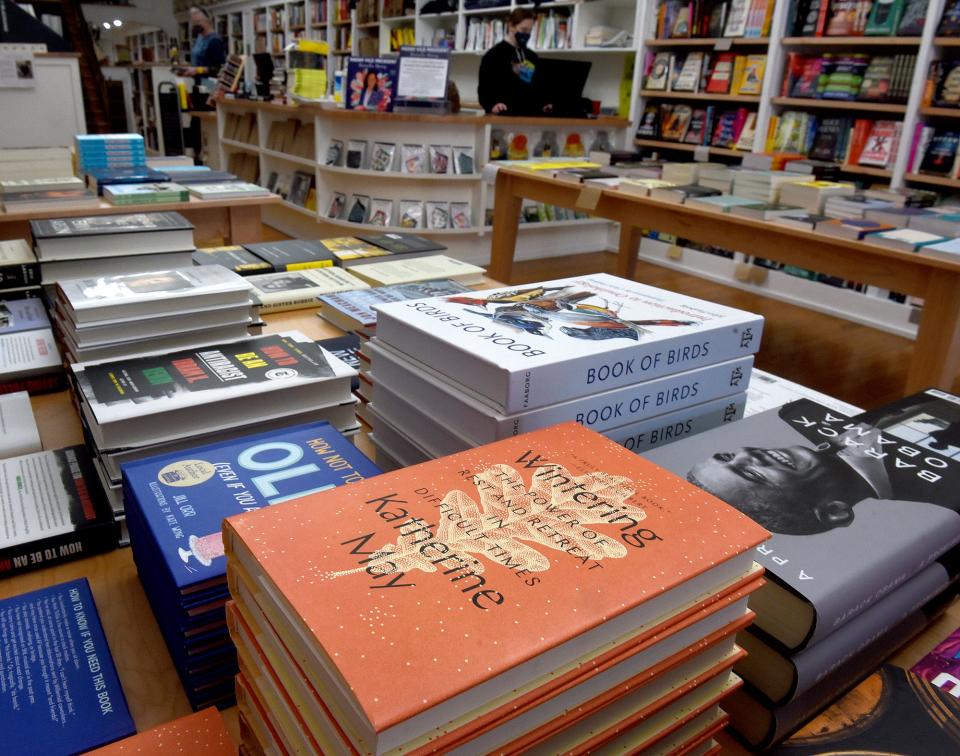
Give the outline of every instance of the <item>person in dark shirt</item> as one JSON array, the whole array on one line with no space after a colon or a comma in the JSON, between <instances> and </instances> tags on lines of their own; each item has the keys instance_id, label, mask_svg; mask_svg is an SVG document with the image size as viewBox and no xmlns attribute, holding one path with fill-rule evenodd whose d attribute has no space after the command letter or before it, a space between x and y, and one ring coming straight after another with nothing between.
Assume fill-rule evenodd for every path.
<instances>
[{"instance_id":1,"label":"person in dark shirt","mask_svg":"<svg viewBox=\"0 0 960 756\"><path fill-rule=\"evenodd\" d=\"M533 25L534 15L529 9L517 8L510 13L507 20L507 32L504 39L486 52L482 59L479 72L478 96L481 104L487 113L507 115L542 115L552 113L552 104L545 102L536 71L539 57L527 47Z\"/></svg>"},{"instance_id":2,"label":"person in dark shirt","mask_svg":"<svg viewBox=\"0 0 960 756\"><path fill-rule=\"evenodd\" d=\"M212 18L202 6L192 6L190 13L191 32L196 37L191 52L191 66L181 67L177 71L180 75L194 77L198 76L215 77L226 59L226 51L224 42L215 31Z\"/></svg>"}]
</instances>

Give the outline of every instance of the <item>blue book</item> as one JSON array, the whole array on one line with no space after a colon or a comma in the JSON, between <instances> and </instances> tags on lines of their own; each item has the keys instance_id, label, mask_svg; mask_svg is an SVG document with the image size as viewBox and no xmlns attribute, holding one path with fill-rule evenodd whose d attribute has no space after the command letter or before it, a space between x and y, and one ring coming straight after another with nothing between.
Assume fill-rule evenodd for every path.
<instances>
[{"instance_id":1,"label":"blue book","mask_svg":"<svg viewBox=\"0 0 960 756\"><path fill-rule=\"evenodd\" d=\"M2 752L11 756L22 754L72 754L86 751L132 735L136 732L102 627L88 581L84 578L41 589L0 601L0 664L5 684L0 695L0 720L3 726Z\"/></svg>"},{"instance_id":2,"label":"blue book","mask_svg":"<svg viewBox=\"0 0 960 756\"><path fill-rule=\"evenodd\" d=\"M134 553L145 548L156 551L160 558L156 566L159 580L186 595L197 588L224 584L226 563L221 536L222 519L377 475L382 471L327 422L297 425L278 431L256 434L125 464L121 467L126 508L144 525L149 544L130 534Z\"/></svg>"},{"instance_id":3,"label":"blue book","mask_svg":"<svg viewBox=\"0 0 960 756\"><path fill-rule=\"evenodd\" d=\"M6 301L0 300L0 335L31 330L50 328L50 322L41 299L22 299L24 300Z\"/></svg>"}]
</instances>

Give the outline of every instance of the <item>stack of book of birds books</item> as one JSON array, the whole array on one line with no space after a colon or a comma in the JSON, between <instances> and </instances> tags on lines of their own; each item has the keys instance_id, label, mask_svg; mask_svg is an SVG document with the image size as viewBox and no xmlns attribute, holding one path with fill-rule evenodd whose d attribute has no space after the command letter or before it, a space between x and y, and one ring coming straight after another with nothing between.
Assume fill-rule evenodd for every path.
<instances>
[{"instance_id":1,"label":"stack of book of birds books","mask_svg":"<svg viewBox=\"0 0 960 756\"><path fill-rule=\"evenodd\" d=\"M41 283L46 286L61 280L84 277L140 273L191 266L194 248L193 225L177 212L153 212L39 220L30 221L36 255L40 263Z\"/></svg>"},{"instance_id":2,"label":"stack of book of birds books","mask_svg":"<svg viewBox=\"0 0 960 756\"><path fill-rule=\"evenodd\" d=\"M795 174L782 171L745 170L735 172L733 182L733 194L760 202L780 202L780 188L787 183L807 181L808 177L802 174Z\"/></svg>"},{"instance_id":3,"label":"stack of book of birds books","mask_svg":"<svg viewBox=\"0 0 960 756\"><path fill-rule=\"evenodd\" d=\"M113 168L147 167L144 138L140 134L130 133L128 134L93 134L75 135L74 142L79 173L87 174L90 169Z\"/></svg>"},{"instance_id":4,"label":"stack of book of birds books","mask_svg":"<svg viewBox=\"0 0 960 756\"><path fill-rule=\"evenodd\" d=\"M725 721L717 705L740 683L729 669L741 656L733 635L751 622L746 600L762 581L752 553L769 535L732 508L587 429L569 422L442 459L225 520L223 537L231 599L227 607L228 624L239 655L238 706L265 752L384 753L573 753L596 749L659 752L688 749L711 738Z\"/></svg>"},{"instance_id":5,"label":"stack of book of birds books","mask_svg":"<svg viewBox=\"0 0 960 756\"><path fill-rule=\"evenodd\" d=\"M179 184L167 182L154 183L134 184L127 185L121 184L106 186L103 191L103 197L114 206L121 206L183 202L189 200L189 193L186 187Z\"/></svg>"},{"instance_id":6,"label":"stack of book of birds books","mask_svg":"<svg viewBox=\"0 0 960 756\"><path fill-rule=\"evenodd\" d=\"M64 280L58 283L51 311L68 363L88 362L129 357L155 351L174 350L231 340L259 334L262 324L252 286L242 277L220 266L193 266L140 274L96 277Z\"/></svg>"},{"instance_id":7,"label":"stack of book of birds books","mask_svg":"<svg viewBox=\"0 0 960 756\"><path fill-rule=\"evenodd\" d=\"M201 200L226 199L236 199L252 197L272 197L272 192L256 184L240 181L231 182L186 184L191 196Z\"/></svg>"},{"instance_id":8,"label":"stack of book of birds books","mask_svg":"<svg viewBox=\"0 0 960 756\"><path fill-rule=\"evenodd\" d=\"M315 307L319 296L327 294L369 288L368 284L340 267L320 267L246 276L246 280L254 287L254 293L261 304L263 313L268 313Z\"/></svg>"},{"instance_id":9,"label":"stack of book of birds books","mask_svg":"<svg viewBox=\"0 0 960 756\"><path fill-rule=\"evenodd\" d=\"M863 218L867 210L882 209L892 207L892 203L871 198L863 194L851 194L853 195L828 197L824 205L823 214L833 219Z\"/></svg>"},{"instance_id":10,"label":"stack of book of birds books","mask_svg":"<svg viewBox=\"0 0 960 756\"><path fill-rule=\"evenodd\" d=\"M818 180L807 180L809 181L789 182L784 184L780 191L780 202L789 205L794 205L812 213L822 213L826 202L828 198L851 196L856 193L856 187L852 184L848 183Z\"/></svg>"},{"instance_id":11,"label":"stack of book of birds books","mask_svg":"<svg viewBox=\"0 0 960 756\"><path fill-rule=\"evenodd\" d=\"M47 313L40 298L27 298L4 301L0 299L0 394L21 391L27 391L33 394L59 390L64 388L64 372L62 362Z\"/></svg>"},{"instance_id":12,"label":"stack of book of birds books","mask_svg":"<svg viewBox=\"0 0 960 756\"><path fill-rule=\"evenodd\" d=\"M604 274L593 274L535 284L379 305L376 336L365 347L372 359L374 439L385 466L418 462L564 421L575 421L637 450L685 434L692 413L689 431L732 421L741 415L753 357L760 344L763 317Z\"/></svg>"},{"instance_id":13,"label":"stack of book of birds books","mask_svg":"<svg viewBox=\"0 0 960 756\"><path fill-rule=\"evenodd\" d=\"M231 701L234 694L233 677L237 670L236 652L228 637L224 608L228 595L221 523L224 517L274 505L286 506L289 500L340 485L355 484L381 471L328 423L300 424L231 438L217 443L188 447L178 451L123 465L123 483L133 557L143 586L190 702L195 709Z\"/></svg>"},{"instance_id":14,"label":"stack of book of birds books","mask_svg":"<svg viewBox=\"0 0 960 756\"><path fill-rule=\"evenodd\" d=\"M41 291L40 282L40 270L38 261L29 243L23 239L12 239L10 240L0 240L0 301L5 301L40 296Z\"/></svg>"},{"instance_id":15,"label":"stack of book of birds books","mask_svg":"<svg viewBox=\"0 0 960 756\"><path fill-rule=\"evenodd\" d=\"M71 364L74 393L88 445L95 454L97 470L118 520L123 521L124 510L120 485L122 463L237 435L238 430L255 426L269 429L307 421L328 421L341 432L354 433L358 430L350 384L357 372L302 334L296 331L214 343L189 349L168 350L103 362Z\"/></svg>"},{"instance_id":16,"label":"stack of book of birds books","mask_svg":"<svg viewBox=\"0 0 960 756\"><path fill-rule=\"evenodd\" d=\"M713 430L646 453L645 457L731 504L774 534L770 541L755 554L770 578L750 602L757 615L755 626L738 640L750 654L736 668L750 688L735 695L727 705L735 728L754 749L778 741L868 673L903 642L924 627L942 603L956 595L960 568L960 440L960 397L933 389L866 412L849 415L837 408L806 398L751 416L720 430Z\"/></svg>"},{"instance_id":17,"label":"stack of book of birds books","mask_svg":"<svg viewBox=\"0 0 960 756\"><path fill-rule=\"evenodd\" d=\"M95 193L88 190L82 180L74 176L62 177L11 179L0 181L0 208L8 213L45 212L60 209L95 208L99 206L99 201Z\"/></svg>"},{"instance_id":18,"label":"stack of book of birds books","mask_svg":"<svg viewBox=\"0 0 960 756\"><path fill-rule=\"evenodd\" d=\"M88 581L83 578L0 599L0 616L3 622L4 695L0 701L0 720L4 733L3 751L10 756L26 756L30 754L72 754L83 753L134 734L136 730Z\"/></svg>"}]
</instances>

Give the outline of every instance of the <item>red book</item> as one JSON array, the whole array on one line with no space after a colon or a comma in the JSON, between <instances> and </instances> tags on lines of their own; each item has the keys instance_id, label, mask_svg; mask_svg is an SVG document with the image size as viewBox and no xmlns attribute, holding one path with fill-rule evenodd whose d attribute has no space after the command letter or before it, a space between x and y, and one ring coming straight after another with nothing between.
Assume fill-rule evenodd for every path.
<instances>
[{"instance_id":1,"label":"red book","mask_svg":"<svg viewBox=\"0 0 960 756\"><path fill-rule=\"evenodd\" d=\"M204 710L145 731L90 752L98 756L122 756L126 754L155 754L194 753L206 756L236 756L237 746L233 743L220 713L216 708L209 708Z\"/></svg>"},{"instance_id":2,"label":"red book","mask_svg":"<svg viewBox=\"0 0 960 756\"><path fill-rule=\"evenodd\" d=\"M866 119L857 119L854 123L850 140L849 150L846 164L857 165L873 126L873 121Z\"/></svg>"},{"instance_id":3,"label":"red book","mask_svg":"<svg viewBox=\"0 0 960 756\"><path fill-rule=\"evenodd\" d=\"M721 53L716 57L714 65L710 72L705 92L721 94L727 94L730 90L734 61L736 57L734 53Z\"/></svg>"},{"instance_id":4,"label":"red book","mask_svg":"<svg viewBox=\"0 0 960 756\"><path fill-rule=\"evenodd\" d=\"M357 750L385 750L442 734L445 728L548 673L608 647L614 639L747 573L753 562L753 549L769 536L759 525L697 487L573 422L537 431L226 520L223 538L229 561L250 576L264 595L258 601L284 643L300 644L304 674L318 690Z\"/></svg>"}]
</instances>

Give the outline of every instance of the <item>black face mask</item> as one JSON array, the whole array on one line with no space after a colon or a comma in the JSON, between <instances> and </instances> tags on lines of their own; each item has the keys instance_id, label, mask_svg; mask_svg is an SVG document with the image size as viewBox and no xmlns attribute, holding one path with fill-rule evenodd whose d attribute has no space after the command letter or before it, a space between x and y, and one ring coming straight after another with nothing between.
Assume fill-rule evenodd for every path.
<instances>
[{"instance_id":1,"label":"black face mask","mask_svg":"<svg viewBox=\"0 0 960 756\"><path fill-rule=\"evenodd\" d=\"M204 31L204 27L195 24L192 28L193 36L201 36Z\"/></svg>"}]
</instances>

